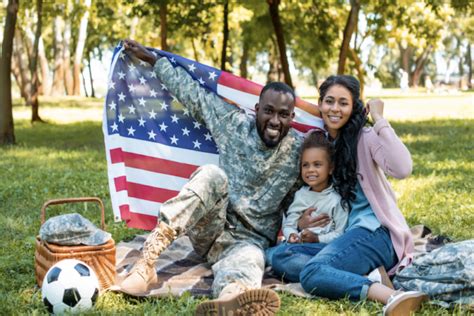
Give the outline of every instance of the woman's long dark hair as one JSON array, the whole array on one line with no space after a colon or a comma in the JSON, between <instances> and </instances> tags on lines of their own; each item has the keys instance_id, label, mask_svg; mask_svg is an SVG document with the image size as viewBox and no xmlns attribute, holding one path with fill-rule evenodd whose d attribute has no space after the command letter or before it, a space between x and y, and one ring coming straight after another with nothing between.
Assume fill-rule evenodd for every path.
<instances>
[{"instance_id":1,"label":"woman's long dark hair","mask_svg":"<svg viewBox=\"0 0 474 316\"><path fill-rule=\"evenodd\" d=\"M320 102L322 102L327 92L332 86L337 85L343 86L351 93L353 101L353 107L351 115L347 122L338 132L337 138L335 140L335 150L333 179L334 181L333 185L335 190L341 195L341 204L346 211L351 211L351 204L355 199L355 190L357 182L357 144L362 127L366 124L367 118L363 103L360 99L360 85L358 80L354 76L340 75L328 77L319 88Z\"/></svg>"}]
</instances>

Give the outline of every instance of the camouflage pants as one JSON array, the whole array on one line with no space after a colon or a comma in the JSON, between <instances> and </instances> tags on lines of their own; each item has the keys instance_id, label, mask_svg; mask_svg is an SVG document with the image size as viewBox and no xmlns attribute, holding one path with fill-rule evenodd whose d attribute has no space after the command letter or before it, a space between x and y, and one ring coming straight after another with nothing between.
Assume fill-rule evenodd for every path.
<instances>
[{"instance_id":1,"label":"camouflage pants","mask_svg":"<svg viewBox=\"0 0 474 316\"><path fill-rule=\"evenodd\" d=\"M196 252L207 259L209 263L213 264L214 282L212 286L214 296L218 296L224 287L232 283L236 282L247 288L260 288L264 270L264 252L258 240L254 240L251 236L247 238L235 238L231 230L226 227L226 215L228 204L228 191L227 176L219 167L212 165L207 165L199 168L193 173L189 181L182 189L178 195L164 203L161 208L160 219L168 224L180 235L186 234L190 239ZM154 249L157 249L156 242L157 229L155 229L146 240L144 247L144 256L155 260L160 253L154 253Z\"/></svg>"}]
</instances>

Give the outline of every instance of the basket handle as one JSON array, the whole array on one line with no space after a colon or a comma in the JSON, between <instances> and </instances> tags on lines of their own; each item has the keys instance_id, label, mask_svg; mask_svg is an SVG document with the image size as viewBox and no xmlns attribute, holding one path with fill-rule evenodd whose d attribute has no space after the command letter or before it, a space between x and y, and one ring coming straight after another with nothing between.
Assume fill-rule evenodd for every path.
<instances>
[{"instance_id":1,"label":"basket handle","mask_svg":"<svg viewBox=\"0 0 474 316\"><path fill-rule=\"evenodd\" d=\"M97 202L99 205L101 209L101 229L105 231L105 224L104 205L100 198L96 197L83 197L79 198L72 198L56 199L50 200L44 203L41 209L41 225L44 224L46 215L45 212L47 207L51 205L65 204L69 203L84 202Z\"/></svg>"}]
</instances>

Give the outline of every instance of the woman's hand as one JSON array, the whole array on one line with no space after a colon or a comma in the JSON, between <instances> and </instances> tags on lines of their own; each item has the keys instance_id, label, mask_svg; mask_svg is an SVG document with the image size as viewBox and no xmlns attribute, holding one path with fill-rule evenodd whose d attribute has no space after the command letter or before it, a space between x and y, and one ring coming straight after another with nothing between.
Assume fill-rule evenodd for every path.
<instances>
[{"instance_id":1,"label":"woman's hand","mask_svg":"<svg viewBox=\"0 0 474 316\"><path fill-rule=\"evenodd\" d=\"M319 215L315 217L312 216L312 212L313 212L317 209L315 208L308 208L301 216L298 221L298 226L300 230L302 230L313 227L323 227L330 223L330 218L328 214L324 213Z\"/></svg>"},{"instance_id":2,"label":"woman's hand","mask_svg":"<svg viewBox=\"0 0 474 316\"><path fill-rule=\"evenodd\" d=\"M319 242L319 238L318 235L312 232L307 229L304 229L301 233L301 242L308 243L317 243Z\"/></svg>"},{"instance_id":3,"label":"woman's hand","mask_svg":"<svg viewBox=\"0 0 474 316\"><path fill-rule=\"evenodd\" d=\"M300 237L295 233L291 233L289 237L287 242L290 243L297 243L301 242Z\"/></svg>"},{"instance_id":4,"label":"woman's hand","mask_svg":"<svg viewBox=\"0 0 474 316\"><path fill-rule=\"evenodd\" d=\"M125 39L123 42L126 51L131 53L139 59L149 63L150 65L154 66L155 63L157 59L157 57L150 52L147 48L135 41L130 39Z\"/></svg>"},{"instance_id":5,"label":"woman's hand","mask_svg":"<svg viewBox=\"0 0 474 316\"><path fill-rule=\"evenodd\" d=\"M384 102L379 99L373 99L368 101L367 106L369 112L374 122L374 123L383 118Z\"/></svg>"}]
</instances>

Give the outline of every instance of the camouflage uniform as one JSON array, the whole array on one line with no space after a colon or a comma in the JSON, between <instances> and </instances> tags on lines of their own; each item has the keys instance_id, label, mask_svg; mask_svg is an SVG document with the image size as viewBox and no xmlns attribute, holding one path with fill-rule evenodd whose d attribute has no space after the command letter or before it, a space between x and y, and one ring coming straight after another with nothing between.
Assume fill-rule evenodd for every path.
<instances>
[{"instance_id":1,"label":"camouflage uniform","mask_svg":"<svg viewBox=\"0 0 474 316\"><path fill-rule=\"evenodd\" d=\"M449 244L443 246L437 249L419 256L415 258L413 264L405 268L395 276L393 284L397 289L421 291L429 295L431 299L446 302L450 304L467 304L474 308L474 240L467 240L461 242Z\"/></svg>"},{"instance_id":2,"label":"camouflage uniform","mask_svg":"<svg viewBox=\"0 0 474 316\"><path fill-rule=\"evenodd\" d=\"M155 72L168 89L190 112L194 119L205 124L212 134L219 150L220 168L215 166L204 166L198 169L176 197L171 199L162 205L160 217L180 234L188 234L197 252L213 264L214 277L213 292L217 296L226 285L237 281L249 288L260 288L264 267L264 250L274 243L281 223L281 212L290 204L294 192L299 187L298 176L299 148L302 142L302 136L292 129L275 148L267 148L257 132L255 117L248 114L207 91L184 70L180 67L174 68L166 58L160 58L155 65ZM145 244L144 251L150 259L154 259L153 251L157 233L155 228Z\"/></svg>"}]
</instances>

